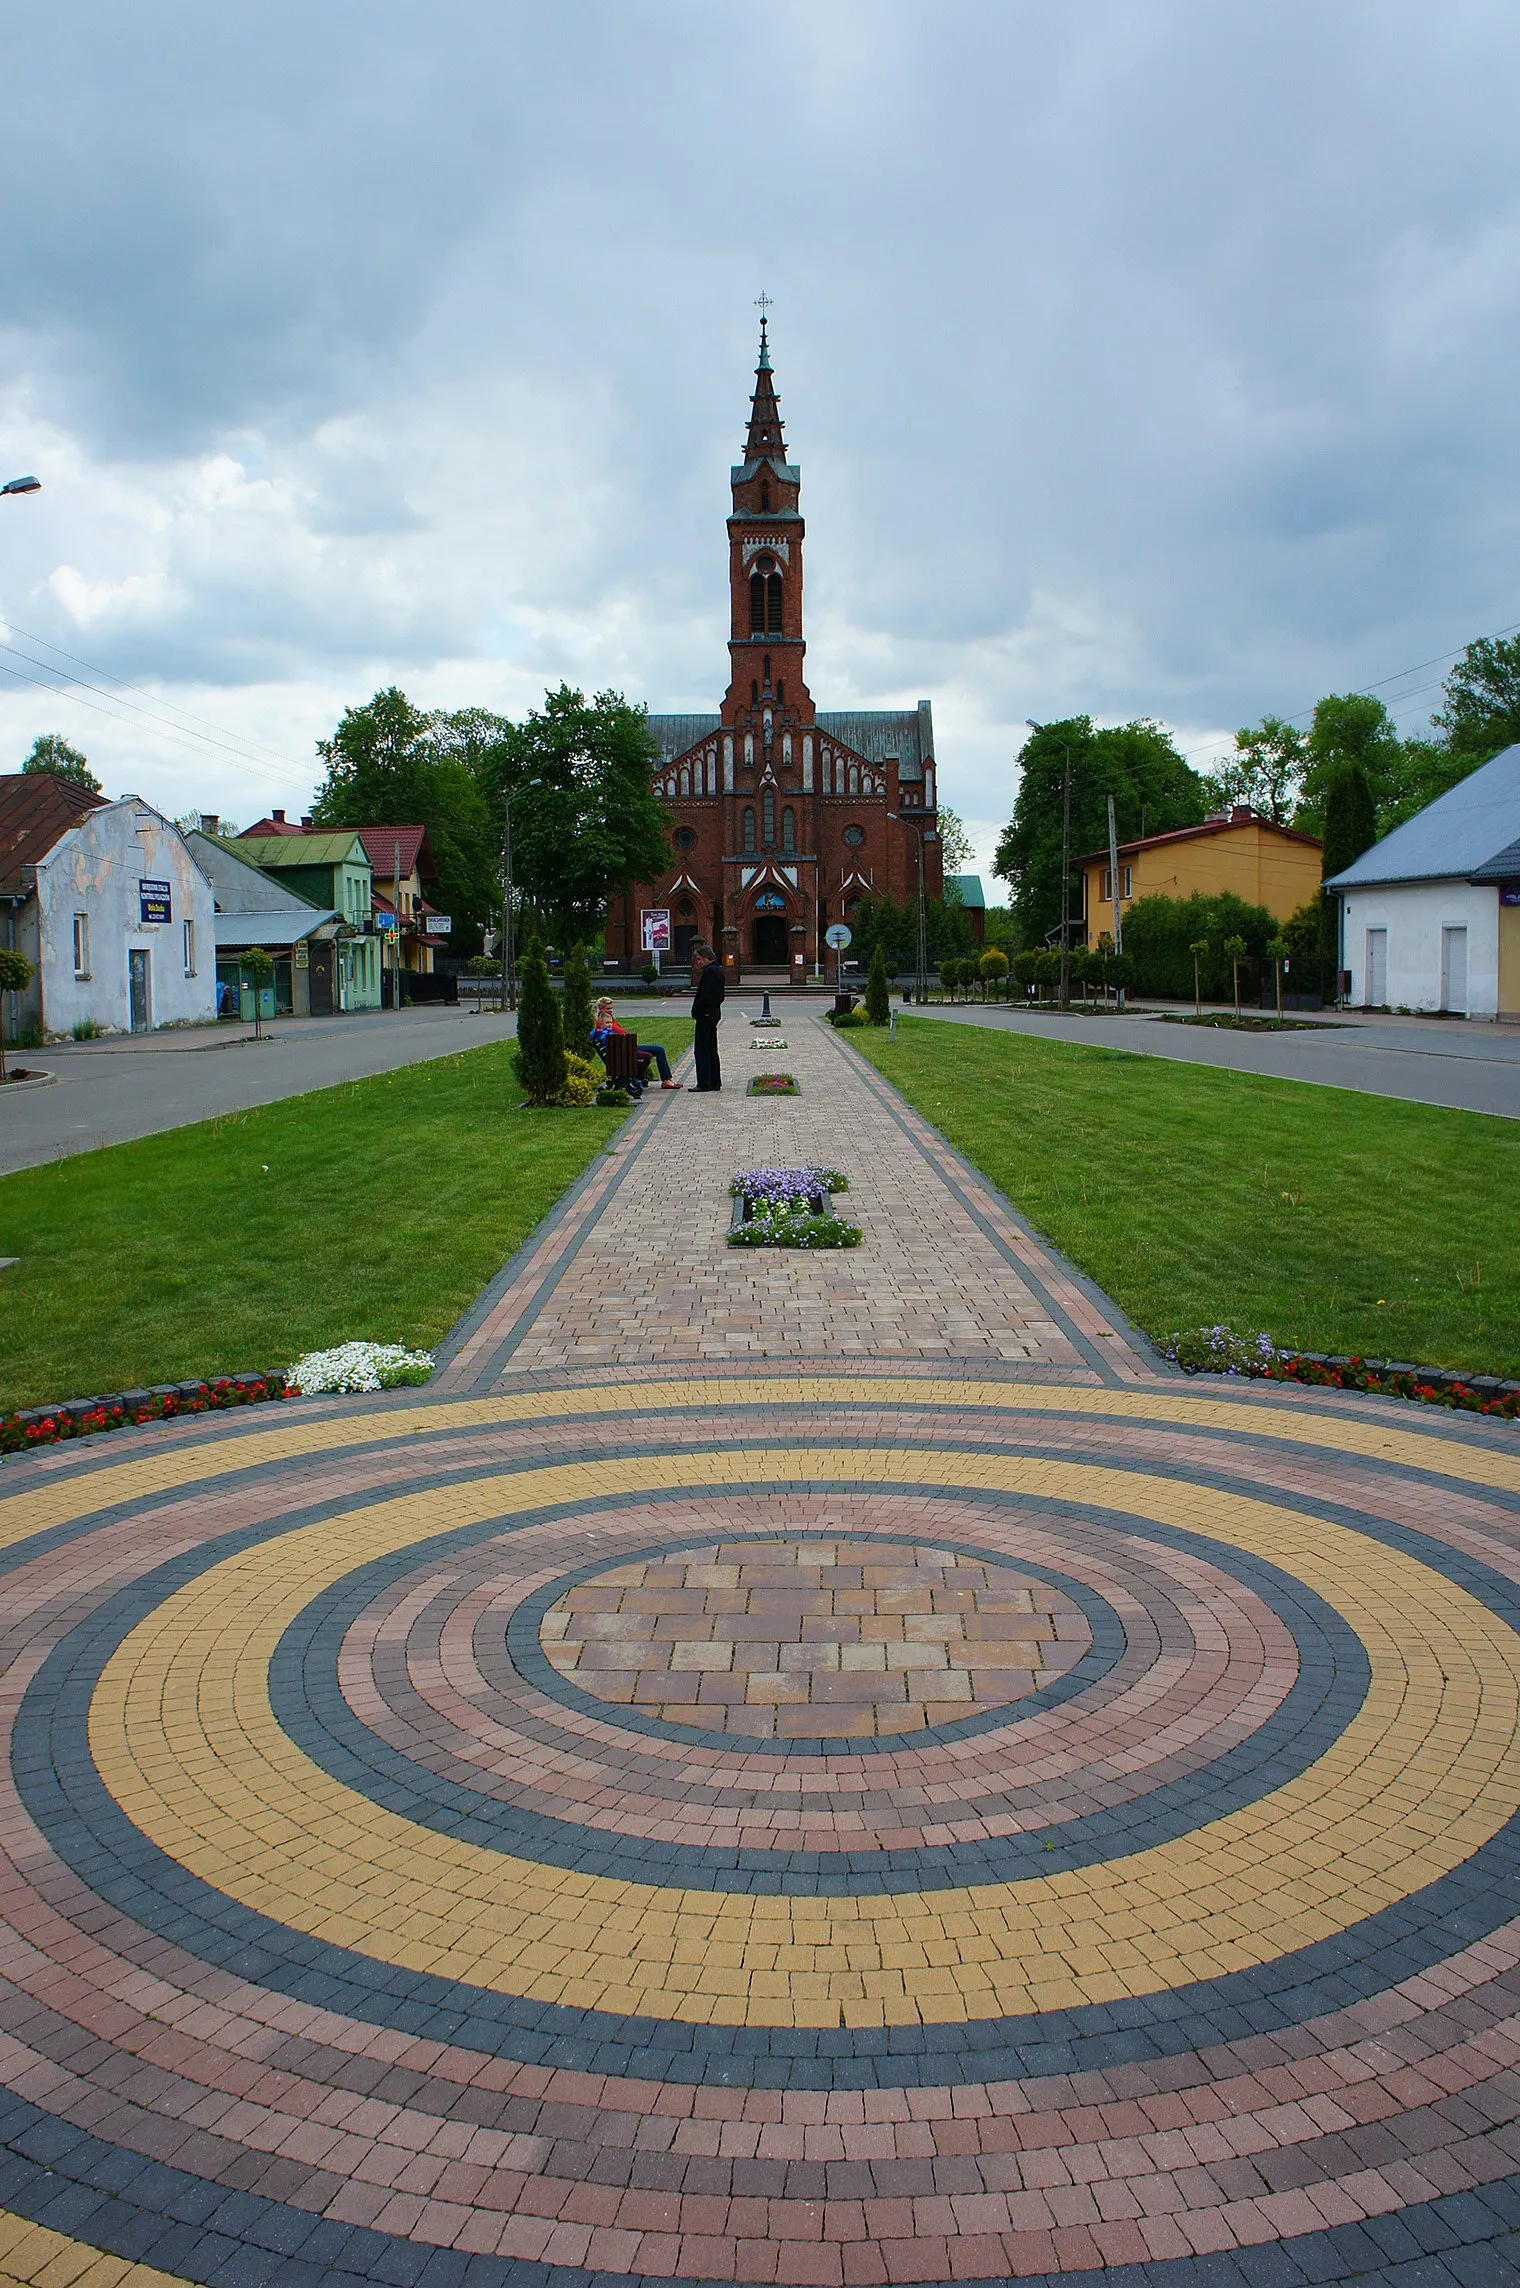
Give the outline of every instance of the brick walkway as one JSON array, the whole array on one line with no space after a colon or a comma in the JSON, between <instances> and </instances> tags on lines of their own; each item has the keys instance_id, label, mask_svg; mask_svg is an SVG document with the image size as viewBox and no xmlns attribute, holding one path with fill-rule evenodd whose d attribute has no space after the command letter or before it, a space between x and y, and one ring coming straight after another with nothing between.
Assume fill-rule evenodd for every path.
<instances>
[{"instance_id":1,"label":"brick walkway","mask_svg":"<svg viewBox=\"0 0 1520 2288\"><path fill-rule=\"evenodd\" d=\"M791 1012L781 1050L755 1050L743 1001L722 1025L725 1083L721 1096L648 1096L623 1139L616 1169L599 1169L559 1222L510 1269L445 1361L438 1388L486 1391L524 1373L768 1359L1004 1362L1079 1382L1135 1378L1153 1370L1118 1315L1035 1240L1003 1200L812 1013ZM844 1209L866 1234L861 1248L843 1253L728 1249L730 1175L747 1166L808 1164L838 1166L850 1179ZM752 1071L790 1070L803 1092L795 1099L750 1098L744 1089Z\"/></svg>"},{"instance_id":2,"label":"brick walkway","mask_svg":"<svg viewBox=\"0 0 1520 2288\"><path fill-rule=\"evenodd\" d=\"M789 1105L654 1100L492 1285L428 1389L160 1426L0 1470L0 2287L617 2288L714 2280L820 2288L1015 2280L1110 2288L1501 2288L1520 2277L1520 1446L1513 1428L1332 1394L1187 1382L1156 1370L1141 1343L844 1046L794 1023L786 1059L806 1093ZM722 1248L725 1180L739 1160L811 1155L847 1166L867 1241L857 1255L772 1263ZM751 1054L728 1025L729 1074Z\"/></svg>"}]
</instances>

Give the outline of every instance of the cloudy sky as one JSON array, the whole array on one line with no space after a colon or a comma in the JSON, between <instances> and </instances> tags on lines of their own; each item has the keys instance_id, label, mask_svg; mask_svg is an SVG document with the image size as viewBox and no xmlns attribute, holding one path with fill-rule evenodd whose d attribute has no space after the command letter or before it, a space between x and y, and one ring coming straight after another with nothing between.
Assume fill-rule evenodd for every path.
<instances>
[{"instance_id":1,"label":"cloudy sky","mask_svg":"<svg viewBox=\"0 0 1520 2288\"><path fill-rule=\"evenodd\" d=\"M743 432L760 290L772 295L776 371L808 520L810 687L823 707L934 700L944 795L988 837L1009 806L1024 717L1158 715L1202 761L1235 724L1379 683L1409 729L1427 718L1446 653L1519 620L1520 183L1513 165L1520 31L1514 0L1196 0L763 0L428 0L57 1L8 14L0 380L0 477L35 469L45 490L0 504L0 768L49 728L85 747L109 790L248 819L272 802L298 811L315 784L313 745L347 705L396 680L420 703L523 710L563 677L674 709L715 705L724 681L726 476ZM95 689L48 690L44 660Z\"/></svg>"}]
</instances>

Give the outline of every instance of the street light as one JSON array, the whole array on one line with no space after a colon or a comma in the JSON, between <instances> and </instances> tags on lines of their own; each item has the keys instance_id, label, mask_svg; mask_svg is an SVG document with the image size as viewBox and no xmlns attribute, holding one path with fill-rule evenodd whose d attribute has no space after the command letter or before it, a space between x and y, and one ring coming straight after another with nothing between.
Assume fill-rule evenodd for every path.
<instances>
[{"instance_id":1,"label":"street light","mask_svg":"<svg viewBox=\"0 0 1520 2288\"><path fill-rule=\"evenodd\" d=\"M924 847L927 840L936 838L935 813L925 810L921 815L911 816L906 813L888 813L888 818L915 829L917 856L917 971L916 992L919 1005L924 1006L927 994L927 919L924 868Z\"/></svg>"},{"instance_id":2,"label":"street light","mask_svg":"<svg viewBox=\"0 0 1520 2288\"><path fill-rule=\"evenodd\" d=\"M13 479L0 486L0 495L19 495L33 493L41 490L41 481L34 475L24 475Z\"/></svg>"},{"instance_id":3,"label":"street light","mask_svg":"<svg viewBox=\"0 0 1520 2288\"><path fill-rule=\"evenodd\" d=\"M1051 739L1062 748L1064 759L1062 863L1061 878L1061 931L1059 1005L1064 1010L1069 1009L1069 862L1072 766L1070 750L1064 739L1033 719L1025 718L1027 726Z\"/></svg>"},{"instance_id":4,"label":"street light","mask_svg":"<svg viewBox=\"0 0 1520 2288\"><path fill-rule=\"evenodd\" d=\"M516 1012L517 996L512 912L513 896L511 830L511 804L515 794L524 790L518 787L507 791L504 796L503 872L504 892L502 963L503 999L508 1010ZM527 787L536 788L543 786L542 778L536 778L525 783Z\"/></svg>"}]
</instances>

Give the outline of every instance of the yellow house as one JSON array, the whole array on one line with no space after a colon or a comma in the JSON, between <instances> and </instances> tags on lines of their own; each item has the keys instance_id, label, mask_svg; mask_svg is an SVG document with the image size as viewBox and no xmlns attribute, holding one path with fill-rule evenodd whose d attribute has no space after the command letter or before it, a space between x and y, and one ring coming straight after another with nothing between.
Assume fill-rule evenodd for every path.
<instances>
[{"instance_id":1,"label":"yellow house","mask_svg":"<svg viewBox=\"0 0 1520 2288\"><path fill-rule=\"evenodd\" d=\"M1265 907L1282 923L1301 905L1321 895L1321 843L1314 837L1277 825L1243 805L1199 825L1118 845L1120 916L1139 898L1156 895L1178 899L1231 892L1249 904ZM1112 929L1112 886L1107 849L1080 859L1086 940L1090 947Z\"/></svg>"}]
</instances>

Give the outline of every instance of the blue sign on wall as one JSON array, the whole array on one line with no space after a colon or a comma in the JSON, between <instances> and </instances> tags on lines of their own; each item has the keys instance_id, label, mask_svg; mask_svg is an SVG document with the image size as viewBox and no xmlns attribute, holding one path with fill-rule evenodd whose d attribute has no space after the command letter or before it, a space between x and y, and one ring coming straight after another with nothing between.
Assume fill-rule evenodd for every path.
<instances>
[{"instance_id":1,"label":"blue sign on wall","mask_svg":"<svg viewBox=\"0 0 1520 2288\"><path fill-rule=\"evenodd\" d=\"M141 878L139 883L140 903L140 919L142 923L166 924L172 921L172 883Z\"/></svg>"}]
</instances>

